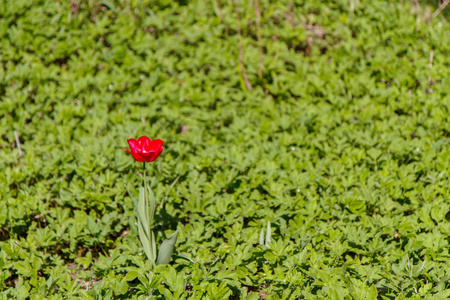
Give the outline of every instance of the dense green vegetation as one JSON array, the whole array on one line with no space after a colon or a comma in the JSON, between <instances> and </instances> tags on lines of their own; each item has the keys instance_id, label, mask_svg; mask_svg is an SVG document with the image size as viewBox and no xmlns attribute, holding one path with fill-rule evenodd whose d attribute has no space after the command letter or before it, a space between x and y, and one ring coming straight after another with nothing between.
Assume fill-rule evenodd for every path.
<instances>
[{"instance_id":1,"label":"dense green vegetation","mask_svg":"<svg viewBox=\"0 0 450 300\"><path fill-rule=\"evenodd\" d=\"M91 0L58 1L0 0L0 277L0 299L180 299L190 297L197 299L442 299L450 296L450 181L450 26L444 12L433 18L434 8L408 1L266 1L185 1ZM178 228L179 234L172 264L151 269L138 239L132 201L127 195L124 184L135 194L141 180L142 165L122 150L129 147L126 140L144 135L166 141L160 159L149 165L152 187L159 200L156 219L159 243ZM259 244L261 230L271 223L273 240L267 247Z\"/></svg>"}]
</instances>

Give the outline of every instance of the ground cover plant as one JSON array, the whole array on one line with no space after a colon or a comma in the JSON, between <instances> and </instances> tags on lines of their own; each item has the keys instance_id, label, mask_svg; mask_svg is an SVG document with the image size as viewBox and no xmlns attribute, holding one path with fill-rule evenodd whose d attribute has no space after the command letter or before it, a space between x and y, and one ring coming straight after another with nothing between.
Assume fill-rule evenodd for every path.
<instances>
[{"instance_id":1,"label":"ground cover plant","mask_svg":"<svg viewBox=\"0 0 450 300\"><path fill-rule=\"evenodd\" d=\"M450 37L447 11L416 1L259 1L172 1L96 0L46 1L19 0L0 3L0 299L185 299L440 299L449 297L450 263L449 121L450 97ZM178 236L171 264L152 267L140 243L133 202L124 188L125 183L136 196L142 179L142 165L125 152L128 138L144 136L165 141L163 154L147 169L148 184L158 198L155 217L155 238L158 245L178 229Z\"/></svg>"}]
</instances>

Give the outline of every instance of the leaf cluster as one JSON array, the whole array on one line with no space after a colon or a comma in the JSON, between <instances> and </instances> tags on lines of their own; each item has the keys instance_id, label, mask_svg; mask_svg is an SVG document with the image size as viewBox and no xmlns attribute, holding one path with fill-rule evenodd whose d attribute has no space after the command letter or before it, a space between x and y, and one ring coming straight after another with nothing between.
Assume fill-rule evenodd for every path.
<instances>
[{"instance_id":1,"label":"leaf cluster","mask_svg":"<svg viewBox=\"0 0 450 300\"><path fill-rule=\"evenodd\" d=\"M129 0L57 1L0 1L0 223L0 299L147 299L376 299L439 299L449 297L450 195L449 189L450 45L449 24L443 13L436 18L426 17L426 7L406 1L258 1L261 8L260 46L258 40L254 1L146 1ZM149 171L150 186L156 196L155 239L157 245L169 237L161 233L179 230L173 264L151 268L139 242L133 204L122 185L139 187L142 167L124 152L127 138L143 136L165 140L165 151ZM253 90L247 88L239 61L239 21L245 71ZM260 245L261 229L266 229L270 223L270 244ZM263 63L262 77L258 75L260 58Z\"/></svg>"}]
</instances>

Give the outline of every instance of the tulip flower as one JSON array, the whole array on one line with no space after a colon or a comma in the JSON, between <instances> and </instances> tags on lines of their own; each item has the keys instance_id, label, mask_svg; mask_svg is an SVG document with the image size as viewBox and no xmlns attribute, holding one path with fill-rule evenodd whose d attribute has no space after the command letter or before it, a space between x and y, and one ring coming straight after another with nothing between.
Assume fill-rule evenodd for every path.
<instances>
[{"instance_id":1,"label":"tulip flower","mask_svg":"<svg viewBox=\"0 0 450 300\"><path fill-rule=\"evenodd\" d=\"M153 230L153 224L156 207L156 198L147 183L146 176L145 163L155 161L160 155L163 150L162 145L165 143L160 139L151 140L147 137L143 136L137 140L133 139L127 139L131 151L125 149L125 151L131 154L136 161L143 162L143 184L139 189L139 194L137 200L134 198L126 186L125 187L133 201L136 213L139 237L145 253L147 257L152 263L152 265L167 264L169 263L174 249L178 233L177 229L168 239L164 240L159 248L159 252L157 253L155 237Z\"/></svg>"},{"instance_id":2,"label":"tulip flower","mask_svg":"<svg viewBox=\"0 0 450 300\"><path fill-rule=\"evenodd\" d=\"M159 156L163 150L162 145L165 143L159 139L151 140L145 136L141 136L138 140L134 139L128 139L127 141L131 150L131 151L124 149L124 150L132 155L136 161L141 162L152 162L156 160Z\"/></svg>"}]
</instances>

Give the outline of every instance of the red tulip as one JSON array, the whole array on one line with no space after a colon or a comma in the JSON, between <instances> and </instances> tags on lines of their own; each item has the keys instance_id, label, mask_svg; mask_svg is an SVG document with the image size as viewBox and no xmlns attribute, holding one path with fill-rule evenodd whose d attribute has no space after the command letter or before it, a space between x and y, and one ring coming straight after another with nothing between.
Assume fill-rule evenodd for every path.
<instances>
[{"instance_id":1,"label":"red tulip","mask_svg":"<svg viewBox=\"0 0 450 300\"><path fill-rule=\"evenodd\" d=\"M152 162L156 160L159 156L163 150L162 145L165 143L159 139L151 140L145 136L141 136L138 140L132 139L127 140L130 147L131 151L124 149L124 150L132 155L136 161L141 162Z\"/></svg>"}]
</instances>

